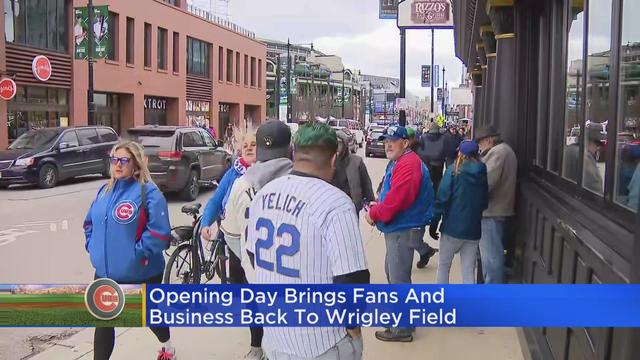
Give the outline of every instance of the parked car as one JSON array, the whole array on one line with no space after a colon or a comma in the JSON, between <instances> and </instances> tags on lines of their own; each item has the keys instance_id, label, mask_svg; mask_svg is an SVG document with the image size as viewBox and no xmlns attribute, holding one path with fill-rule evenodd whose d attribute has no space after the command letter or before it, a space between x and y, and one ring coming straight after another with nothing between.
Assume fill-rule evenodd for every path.
<instances>
[{"instance_id":1,"label":"parked car","mask_svg":"<svg viewBox=\"0 0 640 360\"><path fill-rule=\"evenodd\" d=\"M41 188L51 188L55 186L62 180L79 176L94 174L101 174L108 178L110 168L108 160L110 150L118 140L118 136L112 128L100 126L88 126L90 127L54 128L43 128L31 130L21 135L5 150L0 152L0 187L5 188L13 184L36 184Z\"/></svg>"},{"instance_id":2,"label":"parked car","mask_svg":"<svg viewBox=\"0 0 640 360\"><path fill-rule=\"evenodd\" d=\"M367 139L365 150L365 155L368 157L375 157L380 156L385 157L386 155L383 141L378 140L384 133L384 129L380 130L376 129L376 130L372 131Z\"/></svg>"},{"instance_id":3,"label":"parked car","mask_svg":"<svg viewBox=\"0 0 640 360\"><path fill-rule=\"evenodd\" d=\"M163 126L142 126L128 130L129 137L142 145L149 162L149 169L153 180L163 192L178 192L181 198L187 201L192 201L196 199L202 186L212 185L214 180L220 180L231 164L231 153L226 150L215 141L206 130L195 127Z\"/></svg>"},{"instance_id":4,"label":"parked car","mask_svg":"<svg viewBox=\"0 0 640 360\"><path fill-rule=\"evenodd\" d=\"M365 132L363 130L359 122L355 120L348 120L348 125L349 130L353 133L357 144L359 148L362 148L366 140Z\"/></svg>"},{"instance_id":5,"label":"parked car","mask_svg":"<svg viewBox=\"0 0 640 360\"><path fill-rule=\"evenodd\" d=\"M375 131L384 131L387 127L388 126L374 124L370 124L367 130L367 139L370 137L372 132Z\"/></svg>"}]
</instances>

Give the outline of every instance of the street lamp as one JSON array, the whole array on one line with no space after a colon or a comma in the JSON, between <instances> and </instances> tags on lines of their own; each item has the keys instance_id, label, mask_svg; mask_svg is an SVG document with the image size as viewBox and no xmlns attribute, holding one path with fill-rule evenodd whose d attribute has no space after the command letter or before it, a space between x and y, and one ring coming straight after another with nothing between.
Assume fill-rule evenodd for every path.
<instances>
[{"instance_id":1,"label":"street lamp","mask_svg":"<svg viewBox=\"0 0 640 360\"><path fill-rule=\"evenodd\" d=\"M291 116L292 116L292 107L291 84L291 53L290 55L291 45L290 40L288 37L287 46L287 121L288 123L292 122ZM312 54L314 50L313 43L303 43L301 44L292 44L295 46L301 46L310 45ZM312 76L312 88L313 86L313 78Z\"/></svg>"}]
</instances>

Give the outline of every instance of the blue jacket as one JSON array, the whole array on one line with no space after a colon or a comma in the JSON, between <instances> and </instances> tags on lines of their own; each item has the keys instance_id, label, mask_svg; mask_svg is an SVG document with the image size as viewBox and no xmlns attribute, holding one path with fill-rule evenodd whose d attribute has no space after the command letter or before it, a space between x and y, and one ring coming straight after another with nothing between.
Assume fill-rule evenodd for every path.
<instances>
[{"instance_id":1,"label":"blue jacket","mask_svg":"<svg viewBox=\"0 0 640 360\"><path fill-rule=\"evenodd\" d=\"M213 196L206 205L201 221L201 226L210 226L221 217L223 213L232 188L236 180L246 173L246 168L242 165L238 159L231 168L229 168L221 180Z\"/></svg>"},{"instance_id":2,"label":"blue jacket","mask_svg":"<svg viewBox=\"0 0 640 360\"><path fill-rule=\"evenodd\" d=\"M374 205L370 211L370 216L376 223L376 227L383 233L391 233L418 227L423 227L431 222L434 197L433 187L427 167L413 151L405 153L399 160L390 162L387 166L382 188L379 198L378 205Z\"/></svg>"},{"instance_id":3,"label":"blue jacket","mask_svg":"<svg viewBox=\"0 0 640 360\"><path fill-rule=\"evenodd\" d=\"M481 223L483 211L488 207L488 195L487 172L485 164L479 161L475 162L466 160L462 163L458 175L453 176L454 165L448 167L440 183L434 208L433 223L437 223L441 217L443 222L440 229L442 233L463 240L479 240L481 236Z\"/></svg>"},{"instance_id":4,"label":"blue jacket","mask_svg":"<svg viewBox=\"0 0 640 360\"><path fill-rule=\"evenodd\" d=\"M165 265L163 251L170 246L170 226L168 208L164 196L154 183L145 183L147 210L141 211L141 184L133 179L116 181L111 191L105 193L105 185L100 189L96 198L90 208L83 225L86 237L85 248L89 253L91 262L95 269L97 277L106 277L122 283L134 283L141 282L163 273Z\"/></svg>"}]
</instances>

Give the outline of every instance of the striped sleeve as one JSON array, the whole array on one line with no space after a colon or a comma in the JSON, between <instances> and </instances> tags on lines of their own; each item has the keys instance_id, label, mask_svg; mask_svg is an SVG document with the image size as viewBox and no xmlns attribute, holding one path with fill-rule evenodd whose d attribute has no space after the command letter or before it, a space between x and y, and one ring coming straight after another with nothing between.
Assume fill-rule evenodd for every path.
<instances>
[{"instance_id":1,"label":"striped sleeve","mask_svg":"<svg viewBox=\"0 0 640 360\"><path fill-rule=\"evenodd\" d=\"M367 265L363 242L359 227L357 215L351 203L349 207L342 207L330 213L325 223L326 229L323 231L325 244L331 264L332 276L337 276L352 273L358 271L367 269Z\"/></svg>"}]
</instances>

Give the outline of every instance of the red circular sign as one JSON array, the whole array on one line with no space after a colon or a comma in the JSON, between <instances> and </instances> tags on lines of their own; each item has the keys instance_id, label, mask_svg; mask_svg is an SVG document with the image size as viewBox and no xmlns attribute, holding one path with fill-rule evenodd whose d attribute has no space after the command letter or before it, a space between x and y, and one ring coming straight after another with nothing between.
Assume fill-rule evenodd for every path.
<instances>
[{"instance_id":1,"label":"red circular sign","mask_svg":"<svg viewBox=\"0 0 640 360\"><path fill-rule=\"evenodd\" d=\"M17 89L16 83L11 79L7 78L3 78L5 79L0 80L0 98L7 101L10 100L16 95Z\"/></svg>"},{"instance_id":2,"label":"red circular sign","mask_svg":"<svg viewBox=\"0 0 640 360\"><path fill-rule=\"evenodd\" d=\"M40 55L34 58L32 64L32 70L34 75L38 80L43 81L47 81L51 76L52 72L52 68L51 64L49 60L46 56Z\"/></svg>"},{"instance_id":3,"label":"red circular sign","mask_svg":"<svg viewBox=\"0 0 640 360\"><path fill-rule=\"evenodd\" d=\"M93 297L94 303L99 310L107 313L113 311L117 308L120 301L120 297L116 289L109 285L100 285L96 290Z\"/></svg>"}]
</instances>

